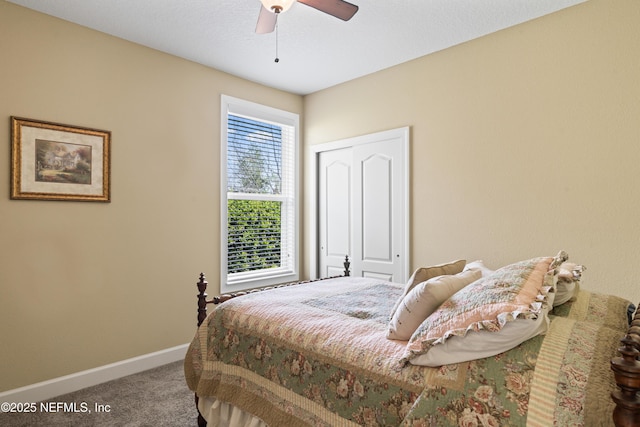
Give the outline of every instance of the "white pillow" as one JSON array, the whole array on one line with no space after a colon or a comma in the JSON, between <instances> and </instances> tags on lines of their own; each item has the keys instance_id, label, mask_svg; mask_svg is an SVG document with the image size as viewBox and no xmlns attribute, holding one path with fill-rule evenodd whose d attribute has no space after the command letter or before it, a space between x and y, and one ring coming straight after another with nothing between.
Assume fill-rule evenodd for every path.
<instances>
[{"instance_id":1,"label":"white pillow","mask_svg":"<svg viewBox=\"0 0 640 427\"><path fill-rule=\"evenodd\" d=\"M549 324L548 309L543 309L536 319L519 318L507 323L500 331L489 331L485 330L469 331L463 336L452 336L443 342L432 346L429 351L414 358L409 361L413 365L434 367L479 359L496 355L514 348L521 343L538 335L546 333Z\"/></svg>"},{"instance_id":2,"label":"white pillow","mask_svg":"<svg viewBox=\"0 0 640 427\"><path fill-rule=\"evenodd\" d=\"M579 291L582 273L587 268L582 265L566 262L561 264L558 270L558 275L557 282L555 286L555 299L552 306L558 306L574 299Z\"/></svg>"},{"instance_id":3,"label":"white pillow","mask_svg":"<svg viewBox=\"0 0 640 427\"><path fill-rule=\"evenodd\" d=\"M401 296L397 300L389 316L390 321L397 310L405 296L417 285L432 278L443 275L453 275L462 272L467 260L457 260L450 262L427 267L421 267L416 269L408 281Z\"/></svg>"},{"instance_id":4,"label":"white pillow","mask_svg":"<svg viewBox=\"0 0 640 427\"><path fill-rule=\"evenodd\" d=\"M479 269L482 273L482 277L486 277L492 274L494 271L485 266L483 260L476 260L465 265L463 271L466 271L472 269Z\"/></svg>"},{"instance_id":5,"label":"white pillow","mask_svg":"<svg viewBox=\"0 0 640 427\"><path fill-rule=\"evenodd\" d=\"M562 281L558 281L557 286L556 284L555 298L553 302L553 307L558 306L563 304L571 300L576 296L579 289L579 281L574 281L568 282Z\"/></svg>"},{"instance_id":6,"label":"white pillow","mask_svg":"<svg viewBox=\"0 0 640 427\"><path fill-rule=\"evenodd\" d=\"M453 275L444 275L435 277L418 284L405 295L392 317L388 327L387 338L397 340L408 340L422 322L450 297L465 286L481 278L483 273L478 269L472 269Z\"/></svg>"}]
</instances>

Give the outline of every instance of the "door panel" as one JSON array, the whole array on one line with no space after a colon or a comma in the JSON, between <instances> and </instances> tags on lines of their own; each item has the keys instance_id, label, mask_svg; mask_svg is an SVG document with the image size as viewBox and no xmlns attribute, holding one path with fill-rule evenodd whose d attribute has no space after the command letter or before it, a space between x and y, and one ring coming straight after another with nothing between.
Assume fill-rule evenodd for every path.
<instances>
[{"instance_id":1,"label":"door panel","mask_svg":"<svg viewBox=\"0 0 640 427\"><path fill-rule=\"evenodd\" d=\"M392 168L392 159L377 153L362 160L360 164L361 174L361 195L362 211L361 215L362 237L362 261L372 261L393 262L391 253L392 249L392 235L393 229L391 221L391 204L393 196L391 192Z\"/></svg>"},{"instance_id":2,"label":"door panel","mask_svg":"<svg viewBox=\"0 0 640 427\"><path fill-rule=\"evenodd\" d=\"M375 272L365 271L362 272L362 277L370 278L387 281L394 281L393 279L393 275L389 274L383 274Z\"/></svg>"}]
</instances>

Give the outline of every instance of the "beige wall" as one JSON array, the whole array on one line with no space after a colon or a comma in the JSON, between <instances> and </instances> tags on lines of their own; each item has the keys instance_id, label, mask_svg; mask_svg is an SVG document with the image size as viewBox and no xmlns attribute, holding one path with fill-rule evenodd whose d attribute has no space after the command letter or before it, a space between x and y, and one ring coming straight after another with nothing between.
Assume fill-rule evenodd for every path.
<instances>
[{"instance_id":1,"label":"beige wall","mask_svg":"<svg viewBox=\"0 0 640 427\"><path fill-rule=\"evenodd\" d=\"M4 148L0 149L0 324L0 392L189 342L195 331L196 280L200 271L206 272L211 283L210 296L218 292L219 258L219 137L220 97L222 93L302 114L303 98L257 85L220 72L7 3L0 0L0 139ZM11 115L112 131L112 203L9 201L9 119Z\"/></svg>"},{"instance_id":2,"label":"beige wall","mask_svg":"<svg viewBox=\"0 0 640 427\"><path fill-rule=\"evenodd\" d=\"M635 269L640 262L640 5L637 0L593 0L501 32L305 97L305 142L307 146L403 126L410 126L412 142L411 163L411 269L456 258L483 259L491 268L539 255L554 255L560 249L566 250L572 260L587 265L583 286L640 301L640 285ZM306 171L306 207L310 206L312 179Z\"/></svg>"},{"instance_id":3,"label":"beige wall","mask_svg":"<svg viewBox=\"0 0 640 427\"><path fill-rule=\"evenodd\" d=\"M639 196L640 160L640 4L635 0L592 0L584 4L304 98L271 89L0 1L0 132L7 144L0 157L6 171L0 175L0 391L6 390L189 342L194 332L195 283L199 272L206 271L211 283L210 295L218 292L219 248L219 97L221 93L304 114L304 140L310 145L403 126L412 127L412 267L448 260L455 257L482 258L491 266L566 249L574 260L587 264L585 287L640 299L633 269L640 258ZM112 204L9 200L9 119L10 115L111 130L113 139L112 166ZM305 224L309 224L311 178L305 175Z\"/></svg>"}]
</instances>

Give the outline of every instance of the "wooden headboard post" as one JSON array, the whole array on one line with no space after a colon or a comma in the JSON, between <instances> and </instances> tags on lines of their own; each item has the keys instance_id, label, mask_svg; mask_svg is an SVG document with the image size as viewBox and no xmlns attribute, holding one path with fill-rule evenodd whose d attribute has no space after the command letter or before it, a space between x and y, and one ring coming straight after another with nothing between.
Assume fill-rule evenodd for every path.
<instances>
[{"instance_id":1,"label":"wooden headboard post","mask_svg":"<svg viewBox=\"0 0 640 427\"><path fill-rule=\"evenodd\" d=\"M638 307L627 334L621 341L622 345L618 350L621 356L611 360L611 369L613 370L615 379L618 389L612 393L612 398L616 404L613 414L613 421L617 427L625 427L640 426L640 337L640 307Z\"/></svg>"},{"instance_id":2,"label":"wooden headboard post","mask_svg":"<svg viewBox=\"0 0 640 427\"><path fill-rule=\"evenodd\" d=\"M349 257L347 254L345 257L345 260L343 264L344 268L344 275L345 277L349 277L350 275L350 264Z\"/></svg>"},{"instance_id":3,"label":"wooden headboard post","mask_svg":"<svg viewBox=\"0 0 640 427\"><path fill-rule=\"evenodd\" d=\"M205 319L207 315L207 296L206 291L208 283L205 277L204 273L200 273L200 277L197 283L197 287L199 291L198 297L198 308L197 325L200 326Z\"/></svg>"}]
</instances>

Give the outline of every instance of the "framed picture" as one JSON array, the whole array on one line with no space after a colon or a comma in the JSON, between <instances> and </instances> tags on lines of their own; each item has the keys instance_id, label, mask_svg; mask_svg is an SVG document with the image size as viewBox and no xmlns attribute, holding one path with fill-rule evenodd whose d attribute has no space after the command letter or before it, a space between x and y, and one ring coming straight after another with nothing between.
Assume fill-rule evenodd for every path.
<instances>
[{"instance_id":1,"label":"framed picture","mask_svg":"<svg viewBox=\"0 0 640 427\"><path fill-rule=\"evenodd\" d=\"M11 117L12 156L11 161L11 199L82 201L110 202L110 131L106 131L53 123L16 117Z\"/></svg>"}]
</instances>

